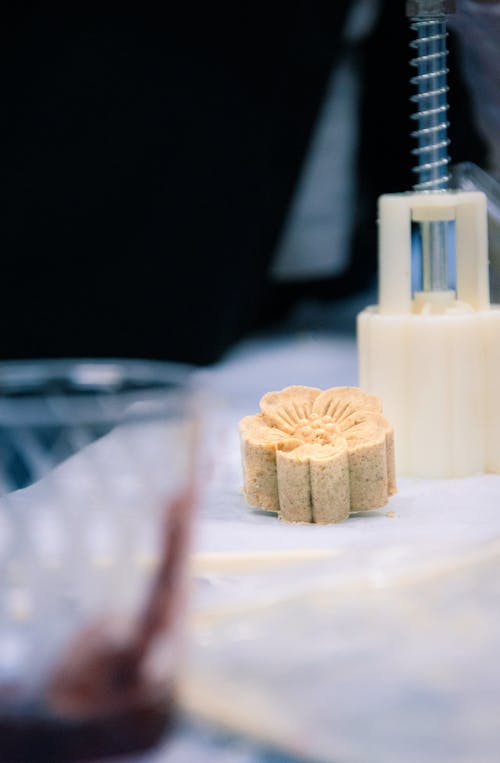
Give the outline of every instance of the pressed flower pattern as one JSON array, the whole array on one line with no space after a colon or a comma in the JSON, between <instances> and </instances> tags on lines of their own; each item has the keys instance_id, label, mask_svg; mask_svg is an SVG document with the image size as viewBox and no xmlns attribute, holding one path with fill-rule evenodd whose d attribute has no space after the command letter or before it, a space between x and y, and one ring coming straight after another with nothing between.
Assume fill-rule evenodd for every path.
<instances>
[{"instance_id":1,"label":"pressed flower pattern","mask_svg":"<svg viewBox=\"0 0 500 763\"><path fill-rule=\"evenodd\" d=\"M376 508L386 504L389 496L395 492L394 446L392 429L382 414L380 400L356 388L348 387L331 388L324 391L316 388L293 386L280 391L267 393L261 400L261 413L247 417L240 422L244 477L244 494L250 505L279 513L282 518L291 521L328 523L343 521L351 511Z\"/></svg>"}]
</instances>

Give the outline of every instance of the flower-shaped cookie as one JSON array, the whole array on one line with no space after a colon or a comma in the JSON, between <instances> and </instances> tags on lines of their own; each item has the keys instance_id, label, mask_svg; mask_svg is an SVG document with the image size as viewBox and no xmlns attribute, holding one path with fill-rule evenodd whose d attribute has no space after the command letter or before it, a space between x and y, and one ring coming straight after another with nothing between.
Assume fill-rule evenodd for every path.
<instances>
[{"instance_id":1,"label":"flower-shaped cookie","mask_svg":"<svg viewBox=\"0 0 500 763\"><path fill-rule=\"evenodd\" d=\"M393 430L381 413L380 399L352 387L339 387L326 390L301 386L291 386L280 391L267 393L260 401L261 413L244 418L240 423L245 497L249 505L278 513L282 519L292 522L332 523L343 521L351 511L377 508L386 505L389 496L396 493Z\"/></svg>"}]
</instances>

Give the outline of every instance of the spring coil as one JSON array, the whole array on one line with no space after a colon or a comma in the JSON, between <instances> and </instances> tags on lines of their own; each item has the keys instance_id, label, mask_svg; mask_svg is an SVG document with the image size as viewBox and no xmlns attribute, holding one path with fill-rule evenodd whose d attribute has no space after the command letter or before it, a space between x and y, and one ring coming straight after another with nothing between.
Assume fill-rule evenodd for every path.
<instances>
[{"instance_id":1,"label":"spring coil","mask_svg":"<svg viewBox=\"0 0 500 763\"><path fill-rule=\"evenodd\" d=\"M447 49L446 44L446 23L443 17L428 19L412 18L411 29L416 32L416 38L409 44L417 53L409 64L417 69L417 73L410 81L418 90L411 98L418 108L411 118L417 122L417 128L410 135L417 140L417 147L411 151L418 159L418 163L411 170L418 175L418 181L414 186L415 191L427 191L446 190L450 181L447 131L449 124L447 120L447 93L449 89L446 83L448 71L446 64Z\"/></svg>"}]
</instances>

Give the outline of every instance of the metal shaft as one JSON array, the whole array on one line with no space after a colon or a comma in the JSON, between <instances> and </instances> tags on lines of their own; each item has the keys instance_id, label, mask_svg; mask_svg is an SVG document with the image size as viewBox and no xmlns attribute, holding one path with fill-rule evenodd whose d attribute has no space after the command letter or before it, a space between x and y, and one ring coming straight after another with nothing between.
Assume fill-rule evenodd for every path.
<instances>
[{"instance_id":1,"label":"metal shaft","mask_svg":"<svg viewBox=\"0 0 500 763\"><path fill-rule=\"evenodd\" d=\"M411 116L416 122L416 129L411 133L418 143L412 152L419 160L413 170L418 176L413 190L424 192L437 192L447 190L449 183L448 129L447 112L448 108L447 97L448 92L446 58L447 54L446 39L447 35L445 14L454 10L453 4L447 0L415 0L407 3L407 13L411 18L411 27L415 33L415 39L410 43L416 54L410 63L417 70L411 81L417 91L411 98L416 105L416 112ZM420 224L422 256L423 289L427 291L446 290L448 286L448 265L447 226L446 222L435 221Z\"/></svg>"}]
</instances>

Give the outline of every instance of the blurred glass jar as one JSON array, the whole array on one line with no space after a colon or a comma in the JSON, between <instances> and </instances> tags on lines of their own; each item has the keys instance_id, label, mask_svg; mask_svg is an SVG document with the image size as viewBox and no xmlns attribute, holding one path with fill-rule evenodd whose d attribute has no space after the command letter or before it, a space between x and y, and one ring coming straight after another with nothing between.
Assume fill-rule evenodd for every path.
<instances>
[{"instance_id":1,"label":"blurred glass jar","mask_svg":"<svg viewBox=\"0 0 500 763\"><path fill-rule=\"evenodd\" d=\"M181 648L188 540L195 497L197 418L190 369L170 364L136 361L25 361L0 364L0 758L11 762L88 760L143 749L154 744L171 724L174 711L175 676Z\"/></svg>"},{"instance_id":2,"label":"blurred glass jar","mask_svg":"<svg viewBox=\"0 0 500 763\"><path fill-rule=\"evenodd\" d=\"M473 163L467 162L453 166L453 187L464 191L481 191L487 196L488 232L489 262L491 298L493 303L500 304L500 181L496 179Z\"/></svg>"}]
</instances>

